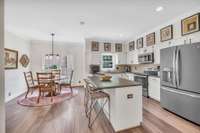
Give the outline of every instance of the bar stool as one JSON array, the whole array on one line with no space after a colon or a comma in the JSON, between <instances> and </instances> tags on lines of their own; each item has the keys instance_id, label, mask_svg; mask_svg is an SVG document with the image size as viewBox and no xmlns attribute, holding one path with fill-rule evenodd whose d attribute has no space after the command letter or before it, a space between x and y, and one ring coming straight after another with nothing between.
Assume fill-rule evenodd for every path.
<instances>
[{"instance_id":1,"label":"bar stool","mask_svg":"<svg viewBox=\"0 0 200 133\"><path fill-rule=\"evenodd\" d=\"M106 104L108 104L108 110L109 120L110 118L110 98L108 94L102 91L100 91L96 90L96 87L88 80L86 79L84 80L86 84L85 87L85 94L84 101L86 117L89 119L88 127L91 128L95 121L96 121L100 114L103 110ZM96 116L92 119L92 111L94 110L95 106L99 100L104 100L99 103L101 103L100 105L100 109L99 107L98 112L96 112Z\"/></svg>"}]
</instances>

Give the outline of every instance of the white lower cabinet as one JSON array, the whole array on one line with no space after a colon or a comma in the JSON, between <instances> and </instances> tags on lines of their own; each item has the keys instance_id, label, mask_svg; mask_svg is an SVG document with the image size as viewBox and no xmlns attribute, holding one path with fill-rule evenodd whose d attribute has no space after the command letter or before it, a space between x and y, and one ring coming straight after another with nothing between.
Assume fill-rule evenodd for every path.
<instances>
[{"instance_id":1,"label":"white lower cabinet","mask_svg":"<svg viewBox=\"0 0 200 133\"><path fill-rule=\"evenodd\" d=\"M153 77L149 76L148 79L148 85L149 83L148 87L149 91L149 96L154 99L158 101L160 101L160 78L156 77Z\"/></svg>"}]
</instances>

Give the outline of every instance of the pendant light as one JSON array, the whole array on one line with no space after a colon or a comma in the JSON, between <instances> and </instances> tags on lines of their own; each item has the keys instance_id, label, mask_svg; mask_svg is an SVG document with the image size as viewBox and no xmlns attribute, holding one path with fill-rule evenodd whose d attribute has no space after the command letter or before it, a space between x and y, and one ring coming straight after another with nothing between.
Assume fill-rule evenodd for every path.
<instances>
[{"instance_id":1,"label":"pendant light","mask_svg":"<svg viewBox=\"0 0 200 133\"><path fill-rule=\"evenodd\" d=\"M51 53L46 54L45 57L45 62L47 63L45 63L47 67L47 69L57 69L59 65L60 61L59 63L60 59L60 55L59 54L55 54L54 51L54 39L55 35L56 34L52 33L50 34L52 39L51 44Z\"/></svg>"}]
</instances>

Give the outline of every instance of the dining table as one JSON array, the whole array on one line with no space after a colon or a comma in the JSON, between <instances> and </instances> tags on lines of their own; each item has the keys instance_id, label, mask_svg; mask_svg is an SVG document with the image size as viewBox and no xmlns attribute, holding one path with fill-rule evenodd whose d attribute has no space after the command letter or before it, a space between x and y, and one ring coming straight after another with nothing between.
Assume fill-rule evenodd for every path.
<instances>
[{"instance_id":1,"label":"dining table","mask_svg":"<svg viewBox=\"0 0 200 133\"><path fill-rule=\"evenodd\" d=\"M63 81L64 83L67 79L68 80L67 76L62 75L58 78L53 78L49 80L48 81L48 82L51 81L55 84L58 84ZM56 92L57 89L56 88L53 92L53 96L55 96L60 95L60 92ZM35 76L33 79L34 83L38 84L38 80ZM50 97L51 95L49 92L46 96L45 94L46 97ZM46 79L46 81L47 81L47 80Z\"/></svg>"}]
</instances>

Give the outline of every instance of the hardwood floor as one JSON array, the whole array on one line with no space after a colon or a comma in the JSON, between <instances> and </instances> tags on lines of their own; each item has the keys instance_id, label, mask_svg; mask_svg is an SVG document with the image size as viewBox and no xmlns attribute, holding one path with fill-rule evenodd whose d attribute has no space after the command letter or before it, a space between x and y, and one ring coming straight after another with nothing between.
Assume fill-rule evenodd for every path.
<instances>
[{"instance_id":1,"label":"hardwood floor","mask_svg":"<svg viewBox=\"0 0 200 133\"><path fill-rule=\"evenodd\" d=\"M108 121L106 120L103 114L100 119L98 119L91 130L87 127L88 121L85 115L83 103L83 97L84 93L83 89L79 89L79 94L75 97L62 103L50 106L42 107L24 107L17 104L15 99L7 104L6 109L6 133L112 133L114 132ZM163 109L159 105L159 103L151 99L143 98L143 121L142 126L124 131L119 133L200 133L200 127L177 116Z\"/></svg>"}]
</instances>

